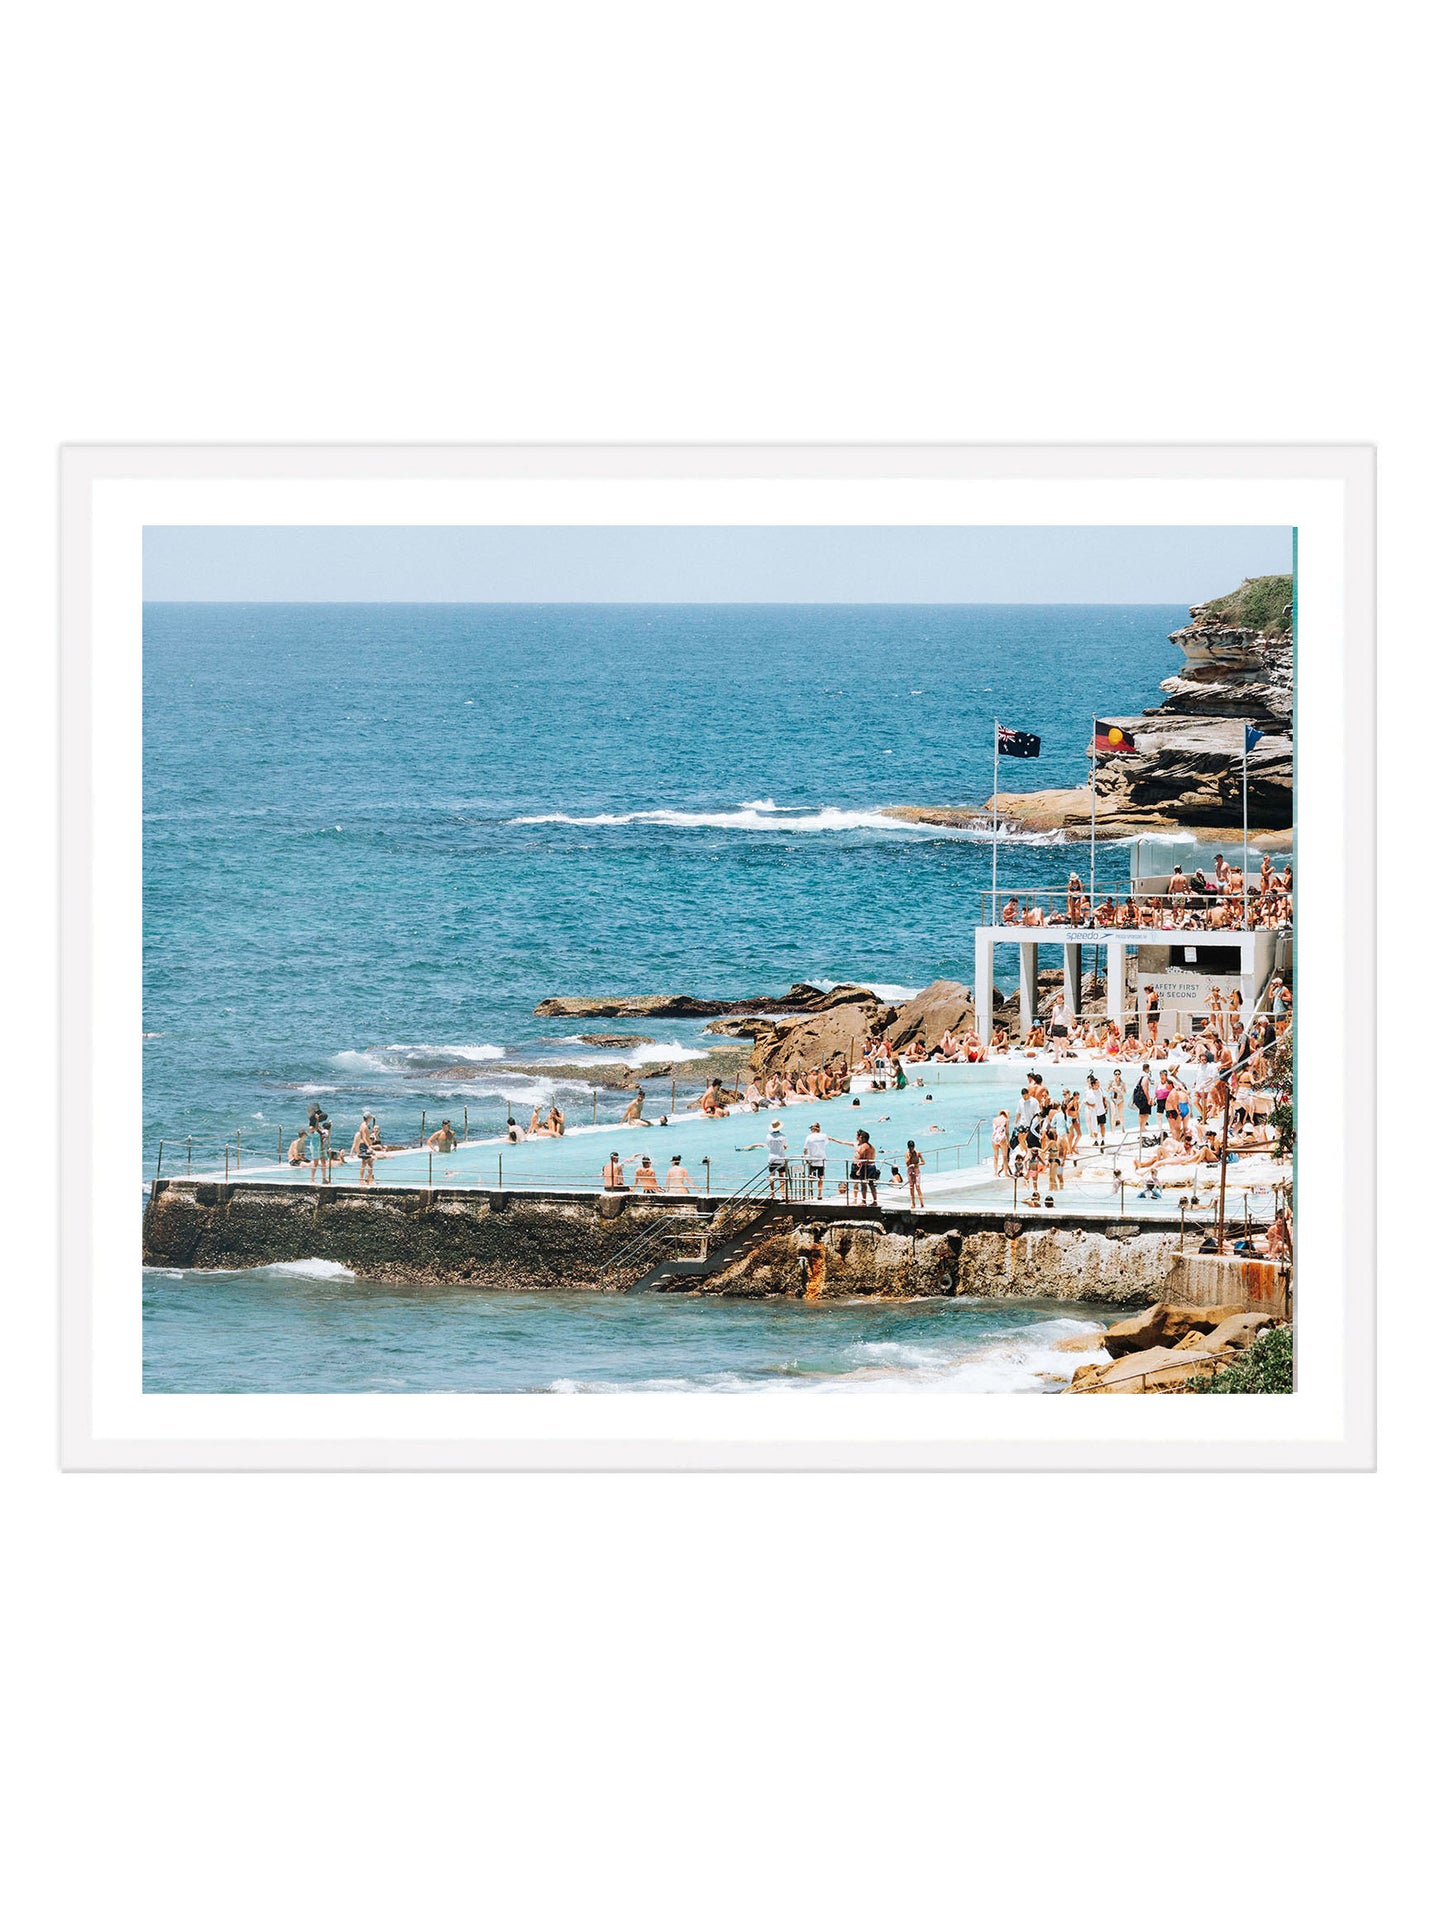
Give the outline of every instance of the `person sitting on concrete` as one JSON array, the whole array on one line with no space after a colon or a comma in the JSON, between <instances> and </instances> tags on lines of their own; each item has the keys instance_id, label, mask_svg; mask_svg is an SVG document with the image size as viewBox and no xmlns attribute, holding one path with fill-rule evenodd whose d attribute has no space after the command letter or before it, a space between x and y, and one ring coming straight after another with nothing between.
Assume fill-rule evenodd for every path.
<instances>
[{"instance_id":1,"label":"person sitting on concrete","mask_svg":"<svg viewBox=\"0 0 1440 1920\"><path fill-rule=\"evenodd\" d=\"M666 1191L691 1194L697 1190L688 1171L683 1167L681 1154L671 1155L671 1163L666 1176Z\"/></svg>"}]
</instances>

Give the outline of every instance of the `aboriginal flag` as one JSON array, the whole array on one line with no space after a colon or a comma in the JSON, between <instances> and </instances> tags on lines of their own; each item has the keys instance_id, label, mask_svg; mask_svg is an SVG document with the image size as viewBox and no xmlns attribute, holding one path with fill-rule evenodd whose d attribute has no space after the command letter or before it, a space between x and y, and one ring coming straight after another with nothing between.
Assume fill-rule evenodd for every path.
<instances>
[{"instance_id":1,"label":"aboriginal flag","mask_svg":"<svg viewBox=\"0 0 1440 1920\"><path fill-rule=\"evenodd\" d=\"M1040 757L1041 738L1033 733L1012 730L1002 726L998 728L997 744L999 755L1024 758Z\"/></svg>"},{"instance_id":2,"label":"aboriginal flag","mask_svg":"<svg viewBox=\"0 0 1440 1920\"><path fill-rule=\"evenodd\" d=\"M1116 724L1098 719L1095 724L1094 749L1096 753L1134 753L1138 751L1133 735Z\"/></svg>"}]
</instances>

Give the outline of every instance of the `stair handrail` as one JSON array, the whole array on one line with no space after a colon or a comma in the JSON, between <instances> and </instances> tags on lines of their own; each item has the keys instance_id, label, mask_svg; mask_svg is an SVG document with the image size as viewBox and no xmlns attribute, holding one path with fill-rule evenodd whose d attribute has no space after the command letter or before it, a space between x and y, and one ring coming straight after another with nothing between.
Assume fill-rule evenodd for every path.
<instances>
[{"instance_id":1,"label":"stair handrail","mask_svg":"<svg viewBox=\"0 0 1440 1920\"><path fill-rule=\"evenodd\" d=\"M626 1243L598 1268L598 1274L604 1275L629 1266L657 1241L674 1230L679 1220L693 1217L667 1212ZM759 1189L769 1181L768 1168L762 1170L726 1199L712 1215L698 1217L703 1221L706 1234L713 1234L717 1224L724 1220L737 1206L759 1196Z\"/></svg>"},{"instance_id":2,"label":"stair handrail","mask_svg":"<svg viewBox=\"0 0 1440 1920\"><path fill-rule=\"evenodd\" d=\"M672 1233L676 1226L678 1218L703 1218L703 1216L682 1216L668 1210L635 1237L626 1241L614 1254L599 1267L598 1273L602 1275L632 1263L636 1255L663 1236Z\"/></svg>"},{"instance_id":3,"label":"stair handrail","mask_svg":"<svg viewBox=\"0 0 1440 1920\"><path fill-rule=\"evenodd\" d=\"M772 1176L768 1167L762 1169L740 1187L724 1199L719 1207L708 1219L706 1232L713 1234L718 1226L734 1211L758 1198L768 1198ZM762 1197L761 1188L766 1191Z\"/></svg>"}]
</instances>

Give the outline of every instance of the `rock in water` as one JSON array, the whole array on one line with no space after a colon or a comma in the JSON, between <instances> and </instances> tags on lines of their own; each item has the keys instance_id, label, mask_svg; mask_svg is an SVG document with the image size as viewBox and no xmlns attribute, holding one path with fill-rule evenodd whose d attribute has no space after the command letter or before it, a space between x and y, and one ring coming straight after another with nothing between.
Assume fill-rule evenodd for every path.
<instances>
[{"instance_id":1,"label":"rock in water","mask_svg":"<svg viewBox=\"0 0 1440 1920\"><path fill-rule=\"evenodd\" d=\"M838 1007L806 1018L776 1023L757 1038L749 1060L750 1071L762 1079L772 1072L801 1072L820 1067L840 1056L847 1064L858 1060L865 1045L884 1030L890 1010L873 997L871 1002Z\"/></svg>"},{"instance_id":2,"label":"rock in water","mask_svg":"<svg viewBox=\"0 0 1440 1920\"><path fill-rule=\"evenodd\" d=\"M686 1018L758 1013L791 1014L823 1011L843 1005L883 1005L871 989L846 983L824 991L809 983L796 983L782 996L762 996L739 1000L702 999L687 994L591 997L553 997L541 1001L534 1011L537 1016L576 1019Z\"/></svg>"},{"instance_id":3,"label":"rock in water","mask_svg":"<svg viewBox=\"0 0 1440 1920\"><path fill-rule=\"evenodd\" d=\"M938 980L903 1006L885 1030L886 1038L897 1051L907 1047L919 1036L928 1053L937 1047L947 1029L958 1033L975 1025L973 994L970 988L956 981Z\"/></svg>"}]
</instances>

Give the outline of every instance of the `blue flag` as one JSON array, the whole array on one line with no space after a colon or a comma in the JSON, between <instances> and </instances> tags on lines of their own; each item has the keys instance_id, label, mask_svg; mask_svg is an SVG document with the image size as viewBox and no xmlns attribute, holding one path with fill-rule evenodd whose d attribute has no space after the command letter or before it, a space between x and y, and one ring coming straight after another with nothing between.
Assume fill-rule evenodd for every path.
<instances>
[{"instance_id":1,"label":"blue flag","mask_svg":"<svg viewBox=\"0 0 1440 1920\"><path fill-rule=\"evenodd\" d=\"M1264 736L1259 729L1247 724L1245 730L1245 741L1244 752L1247 756L1260 742Z\"/></svg>"}]
</instances>

